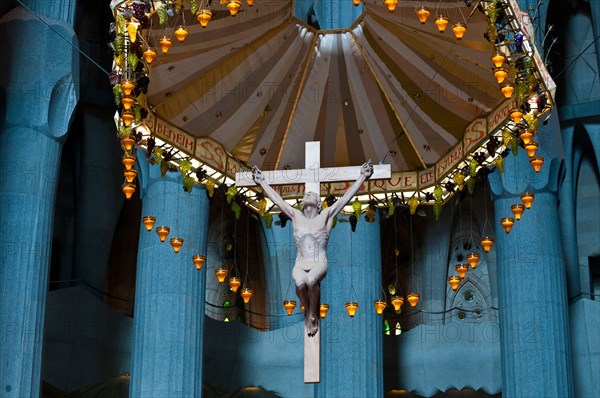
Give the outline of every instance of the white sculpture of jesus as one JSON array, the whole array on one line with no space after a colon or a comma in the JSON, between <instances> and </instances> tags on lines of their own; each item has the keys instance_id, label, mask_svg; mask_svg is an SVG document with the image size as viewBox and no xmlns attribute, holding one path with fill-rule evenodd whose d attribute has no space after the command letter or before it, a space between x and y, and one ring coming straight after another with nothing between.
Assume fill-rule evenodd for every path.
<instances>
[{"instance_id":1,"label":"white sculpture of jesus","mask_svg":"<svg viewBox=\"0 0 600 398\"><path fill-rule=\"evenodd\" d=\"M319 193L313 192L305 192L302 202L302 211L295 209L283 199L266 181L261 170L254 166L252 175L255 183L261 186L265 194L293 221L293 234L297 250L297 255L292 273L297 295L305 309L305 329L310 337L317 333L319 325L320 284L327 272L326 248L335 217L358 191L363 183L372 176L374 168L370 160L362 165L359 177L340 199L331 206L322 210Z\"/></svg>"}]
</instances>

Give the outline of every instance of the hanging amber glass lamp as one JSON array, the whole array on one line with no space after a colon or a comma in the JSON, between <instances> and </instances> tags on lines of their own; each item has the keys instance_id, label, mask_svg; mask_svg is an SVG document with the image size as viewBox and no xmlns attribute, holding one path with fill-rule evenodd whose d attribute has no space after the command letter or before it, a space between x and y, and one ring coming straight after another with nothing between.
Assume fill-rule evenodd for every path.
<instances>
[{"instance_id":1,"label":"hanging amber glass lamp","mask_svg":"<svg viewBox=\"0 0 600 398\"><path fill-rule=\"evenodd\" d=\"M321 303L319 308L320 318L325 318L329 310L329 305L327 304Z\"/></svg>"},{"instance_id":2,"label":"hanging amber glass lamp","mask_svg":"<svg viewBox=\"0 0 600 398\"><path fill-rule=\"evenodd\" d=\"M241 6L241 2L238 0L230 0L226 7L230 11L230 15L233 16L235 16L239 10Z\"/></svg>"},{"instance_id":3,"label":"hanging amber glass lamp","mask_svg":"<svg viewBox=\"0 0 600 398\"><path fill-rule=\"evenodd\" d=\"M130 136L126 136L121 139L121 143L125 151L131 151L131 150L135 144L135 140Z\"/></svg>"},{"instance_id":4,"label":"hanging amber glass lamp","mask_svg":"<svg viewBox=\"0 0 600 398\"><path fill-rule=\"evenodd\" d=\"M465 277L469 269L468 264L462 263L454 265L459 277L462 279Z\"/></svg>"},{"instance_id":5,"label":"hanging amber glass lamp","mask_svg":"<svg viewBox=\"0 0 600 398\"><path fill-rule=\"evenodd\" d=\"M511 119L512 119L515 124L519 124L521 121L523 116L523 112L519 109L513 109L510 114ZM501 83L500 80L499 83Z\"/></svg>"},{"instance_id":6,"label":"hanging amber glass lamp","mask_svg":"<svg viewBox=\"0 0 600 398\"><path fill-rule=\"evenodd\" d=\"M451 287L453 291L456 291L459 285L460 285L461 279L459 276L453 275L448 278L448 282Z\"/></svg>"},{"instance_id":7,"label":"hanging amber glass lamp","mask_svg":"<svg viewBox=\"0 0 600 398\"><path fill-rule=\"evenodd\" d=\"M504 55L503 54L499 52L496 52L491 55L491 60L495 67L498 68L502 66L506 59Z\"/></svg>"},{"instance_id":8,"label":"hanging amber glass lamp","mask_svg":"<svg viewBox=\"0 0 600 398\"><path fill-rule=\"evenodd\" d=\"M392 14L395 10L398 4L398 0L384 0L384 5L388 10Z\"/></svg>"},{"instance_id":9,"label":"hanging amber glass lamp","mask_svg":"<svg viewBox=\"0 0 600 398\"><path fill-rule=\"evenodd\" d=\"M509 73L507 69L503 67L499 67L494 69L494 76L497 80L498 84L500 84L504 82L505 78L509 76Z\"/></svg>"},{"instance_id":10,"label":"hanging amber glass lamp","mask_svg":"<svg viewBox=\"0 0 600 398\"><path fill-rule=\"evenodd\" d=\"M125 169L123 173L127 183L129 183L133 182L133 181L137 175L137 172L135 168L128 169L130 170Z\"/></svg>"},{"instance_id":11,"label":"hanging amber glass lamp","mask_svg":"<svg viewBox=\"0 0 600 398\"><path fill-rule=\"evenodd\" d=\"M461 40L466 32L467 30L466 26L464 23L458 22L452 26L452 31L455 36L457 40Z\"/></svg>"},{"instance_id":12,"label":"hanging amber glass lamp","mask_svg":"<svg viewBox=\"0 0 600 398\"><path fill-rule=\"evenodd\" d=\"M125 195L126 199L131 199L132 196L136 189L136 185L132 183L128 182L127 182L122 185L122 190Z\"/></svg>"},{"instance_id":13,"label":"hanging amber glass lamp","mask_svg":"<svg viewBox=\"0 0 600 398\"><path fill-rule=\"evenodd\" d=\"M249 7L253 5L255 0L246 0L246 2Z\"/></svg>"},{"instance_id":14,"label":"hanging amber glass lamp","mask_svg":"<svg viewBox=\"0 0 600 398\"><path fill-rule=\"evenodd\" d=\"M149 47L144 51L143 56L145 61L149 64L151 64L156 57L157 56L156 49L153 47Z\"/></svg>"},{"instance_id":15,"label":"hanging amber glass lamp","mask_svg":"<svg viewBox=\"0 0 600 398\"><path fill-rule=\"evenodd\" d=\"M511 206L511 210L515 217L515 218L517 221L521 219L521 215L522 215L525 209L524 205L522 204L514 204Z\"/></svg>"},{"instance_id":16,"label":"hanging amber glass lamp","mask_svg":"<svg viewBox=\"0 0 600 398\"><path fill-rule=\"evenodd\" d=\"M530 143L533 136L533 134L531 130L529 129L524 129L520 132L519 137L523 142L525 144L526 144Z\"/></svg>"},{"instance_id":17,"label":"hanging amber glass lamp","mask_svg":"<svg viewBox=\"0 0 600 398\"><path fill-rule=\"evenodd\" d=\"M529 157L533 157L537 151L538 147L538 143L536 142L531 141L528 143L524 145L525 149Z\"/></svg>"},{"instance_id":18,"label":"hanging amber glass lamp","mask_svg":"<svg viewBox=\"0 0 600 398\"><path fill-rule=\"evenodd\" d=\"M229 278L229 282L228 283L231 289L234 293L237 292L238 289L241 284L241 281L239 277L233 276Z\"/></svg>"},{"instance_id":19,"label":"hanging amber glass lamp","mask_svg":"<svg viewBox=\"0 0 600 398\"><path fill-rule=\"evenodd\" d=\"M193 261L193 262L197 270L201 270L202 267L205 262L206 259L204 255L195 255L192 257Z\"/></svg>"},{"instance_id":20,"label":"hanging amber glass lamp","mask_svg":"<svg viewBox=\"0 0 600 398\"><path fill-rule=\"evenodd\" d=\"M472 252L468 254L467 254L466 258L468 263L470 264L471 268L475 269L480 259L480 255L478 253Z\"/></svg>"},{"instance_id":21,"label":"hanging amber glass lamp","mask_svg":"<svg viewBox=\"0 0 600 398\"><path fill-rule=\"evenodd\" d=\"M170 239L170 242L172 246L175 253L178 253L184 242L184 238L174 237Z\"/></svg>"},{"instance_id":22,"label":"hanging amber glass lamp","mask_svg":"<svg viewBox=\"0 0 600 398\"><path fill-rule=\"evenodd\" d=\"M387 305L386 301L382 299L379 299L374 301L374 306L378 315L382 315Z\"/></svg>"},{"instance_id":23,"label":"hanging amber glass lamp","mask_svg":"<svg viewBox=\"0 0 600 398\"><path fill-rule=\"evenodd\" d=\"M352 302L347 302L345 305L346 310L348 313L350 317L354 317L355 314L358 308L358 303L356 302L350 301Z\"/></svg>"},{"instance_id":24,"label":"hanging amber glass lamp","mask_svg":"<svg viewBox=\"0 0 600 398\"><path fill-rule=\"evenodd\" d=\"M169 234L170 232L170 228L166 226L158 226L156 229L156 233L157 233L161 242L165 242L166 238Z\"/></svg>"},{"instance_id":25,"label":"hanging amber glass lamp","mask_svg":"<svg viewBox=\"0 0 600 398\"><path fill-rule=\"evenodd\" d=\"M514 219L510 217L505 217L501 219L501 224L507 234L509 234L514 224Z\"/></svg>"},{"instance_id":26,"label":"hanging amber glass lamp","mask_svg":"<svg viewBox=\"0 0 600 398\"><path fill-rule=\"evenodd\" d=\"M438 15L435 20L435 24L438 29L439 33L444 33L446 28L449 23L449 18L442 15Z\"/></svg>"},{"instance_id":27,"label":"hanging amber glass lamp","mask_svg":"<svg viewBox=\"0 0 600 398\"><path fill-rule=\"evenodd\" d=\"M395 295L391 297L391 302L394 307L395 312L396 311L399 311L404 303L404 299L403 296L399 295Z\"/></svg>"},{"instance_id":28,"label":"hanging amber glass lamp","mask_svg":"<svg viewBox=\"0 0 600 398\"><path fill-rule=\"evenodd\" d=\"M223 283L228 273L228 272L227 268L223 267L220 267L215 270L215 274L217 278L219 283Z\"/></svg>"},{"instance_id":29,"label":"hanging amber glass lamp","mask_svg":"<svg viewBox=\"0 0 600 398\"><path fill-rule=\"evenodd\" d=\"M428 8L424 6L420 6L416 11L416 16L418 17L419 21L421 24L425 24L427 20L430 15L430 12Z\"/></svg>"},{"instance_id":30,"label":"hanging amber glass lamp","mask_svg":"<svg viewBox=\"0 0 600 398\"><path fill-rule=\"evenodd\" d=\"M285 300L283 303L283 305L285 309L288 316L293 314L292 313L296 306L296 301L294 300Z\"/></svg>"},{"instance_id":31,"label":"hanging amber glass lamp","mask_svg":"<svg viewBox=\"0 0 600 398\"><path fill-rule=\"evenodd\" d=\"M486 253L490 253L489 252L494 243L493 237L485 236L481 238L481 244L483 248Z\"/></svg>"},{"instance_id":32,"label":"hanging amber glass lamp","mask_svg":"<svg viewBox=\"0 0 600 398\"><path fill-rule=\"evenodd\" d=\"M521 193L520 197L526 209L530 209L533 202L535 196L533 192L526 192L522 194Z\"/></svg>"},{"instance_id":33,"label":"hanging amber glass lamp","mask_svg":"<svg viewBox=\"0 0 600 398\"><path fill-rule=\"evenodd\" d=\"M128 170L132 168L135 163L136 159L135 155L134 155L127 154L122 156L122 162L126 169Z\"/></svg>"},{"instance_id":34,"label":"hanging amber glass lamp","mask_svg":"<svg viewBox=\"0 0 600 398\"><path fill-rule=\"evenodd\" d=\"M247 287L242 289L241 296L242 297L245 304L249 303L250 300L253 295L253 290Z\"/></svg>"},{"instance_id":35,"label":"hanging amber glass lamp","mask_svg":"<svg viewBox=\"0 0 600 398\"><path fill-rule=\"evenodd\" d=\"M360 0L351 0L353 1L353 5L357 7L359 6L360 2Z\"/></svg>"},{"instance_id":36,"label":"hanging amber glass lamp","mask_svg":"<svg viewBox=\"0 0 600 398\"><path fill-rule=\"evenodd\" d=\"M536 173L539 173L544 162L544 158L540 156L532 156L534 157L530 157L530 162L534 169Z\"/></svg>"},{"instance_id":37,"label":"hanging amber glass lamp","mask_svg":"<svg viewBox=\"0 0 600 398\"><path fill-rule=\"evenodd\" d=\"M134 81L129 79L126 79L121 81L121 87L123 91L124 95L129 96L127 95L131 95L132 92L135 87L135 83Z\"/></svg>"},{"instance_id":38,"label":"hanging amber glass lamp","mask_svg":"<svg viewBox=\"0 0 600 398\"><path fill-rule=\"evenodd\" d=\"M179 42L182 43L184 42L189 33L189 31L187 27L182 25L180 25L175 29L174 34Z\"/></svg>"},{"instance_id":39,"label":"hanging amber glass lamp","mask_svg":"<svg viewBox=\"0 0 600 398\"><path fill-rule=\"evenodd\" d=\"M130 95L124 95L121 100L121 104L122 103L124 109L129 110L130 110L134 103L135 103L135 99Z\"/></svg>"},{"instance_id":40,"label":"hanging amber glass lamp","mask_svg":"<svg viewBox=\"0 0 600 398\"><path fill-rule=\"evenodd\" d=\"M514 92L514 87L513 83L505 81L501 85L501 91L505 97L506 99L511 98Z\"/></svg>"},{"instance_id":41,"label":"hanging amber glass lamp","mask_svg":"<svg viewBox=\"0 0 600 398\"><path fill-rule=\"evenodd\" d=\"M212 17L212 11L209 9L201 9L196 13L196 17L198 21L203 28L206 28L207 24L211 21Z\"/></svg>"},{"instance_id":42,"label":"hanging amber glass lamp","mask_svg":"<svg viewBox=\"0 0 600 398\"><path fill-rule=\"evenodd\" d=\"M407 299L411 307L416 307L420 299L420 295L417 293L412 293L407 296Z\"/></svg>"},{"instance_id":43,"label":"hanging amber glass lamp","mask_svg":"<svg viewBox=\"0 0 600 398\"><path fill-rule=\"evenodd\" d=\"M121 117L125 126L127 127L130 126L131 122L134 120L135 116L132 110L128 109L123 109L122 114L121 112Z\"/></svg>"},{"instance_id":44,"label":"hanging amber glass lamp","mask_svg":"<svg viewBox=\"0 0 600 398\"><path fill-rule=\"evenodd\" d=\"M147 231L151 231L156 222L156 217L154 216L145 216L142 218L142 222L145 227Z\"/></svg>"},{"instance_id":45,"label":"hanging amber glass lamp","mask_svg":"<svg viewBox=\"0 0 600 398\"><path fill-rule=\"evenodd\" d=\"M159 46L161 47L162 53L163 54L167 54L169 50L172 45L172 41L170 37L166 36L164 36L159 39Z\"/></svg>"}]
</instances>

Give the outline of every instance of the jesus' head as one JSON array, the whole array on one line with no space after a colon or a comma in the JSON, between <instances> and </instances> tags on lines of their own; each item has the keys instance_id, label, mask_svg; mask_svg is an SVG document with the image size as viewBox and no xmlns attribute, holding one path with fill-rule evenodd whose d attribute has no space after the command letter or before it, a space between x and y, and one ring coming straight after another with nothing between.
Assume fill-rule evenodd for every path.
<instances>
[{"instance_id":1,"label":"jesus' head","mask_svg":"<svg viewBox=\"0 0 600 398\"><path fill-rule=\"evenodd\" d=\"M303 197L302 204L302 210L304 211L305 207L312 206L316 208L318 213L320 213L322 209L322 205L320 200L320 196L317 193L313 192L306 192Z\"/></svg>"}]
</instances>

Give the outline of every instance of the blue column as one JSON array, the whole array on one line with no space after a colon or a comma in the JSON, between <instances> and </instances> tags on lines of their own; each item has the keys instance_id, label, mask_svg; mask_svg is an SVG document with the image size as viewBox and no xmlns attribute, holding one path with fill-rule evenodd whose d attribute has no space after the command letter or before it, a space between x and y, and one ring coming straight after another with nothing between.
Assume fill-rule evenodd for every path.
<instances>
[{"instance_id":1,"label":"blue column","mask_svg":"<svg viewBox=\"0 0 600 398\"><path fill-rule=\"evenodd\" d=\"M148 233L143 225L140 234L136 283L134 317L134 341L130 393L131 397L200 397L202 389L202 346L205 299L205 268L197 272L192 260L192 255L206 253L207 242L209 205L204 188L194 187L191 193L184 192L179 173L167 173L167 177L161 177L159 165L149 165L140 152L138 174L142 191L142 215L152 215L156 217L156 226L169 226L170 233L165 242L161 243L155 230ZM184 244L179 253L175 253L169 241L173 237L184 238Z\"/></svg>"},{"instance_id":2,"label":"blue column","mask_svg":"<svg viewBox=\"0 0 600 398\"><path fill-rule=\"evenodd\" d=\"M78 97L78 57L70 45L78 41L71 26L61 21L45 18L45 24L34 15L17 7L0 21L0 34L4 42L3 55L0 60L0 111L5 111L0 124L0 226L0 324L2 339L0 343L0 395L4 397L39 396L44 317L52 237L54 208L61 151ZM53 4L60 8L61 1L45 2L48 7ZM51 65L43 60L53 60Z\"/></svg>"},{"instance_id":3,"label":"blue column","mask_svg":"<svg viewBox=\"0 0 600 398\"><path fill-rule=\"evenodd\" d=\"M330 310L325 319L321 320L321 382L315 386L315 397L383 397L382 346L382 318L377 315L372 302L381 295L381 251L379 214L376 219L372 225L364 221L364 217L359 220L355 233L351 232L349 223L339 222L332 232L327 249L328 265L328 273L321 285L321 301L330 305ZM359 308L354 317L350 318L344 307L347 301L358 301Z\"/></svg>"},{"instance_id":4,"label":"blue column","mask_svg":"<svg viewBox=\"0 0 600 398\"><path fill-rule=\"evenodd\" d=\"M557 199L557 192L561 174L561 159L554 154L560 150L550 141L561 132L541 131L539 135L540 148L537 152L546 159L539 174L535 174L523 149L515 156L509 154L505 161L505 171L502 175L496 170L489 178L494 198L499 289L503 391L503 397L573 397L565 266L562 250ZM520 194L532 188L536 195L531 209L526 210L520 221L516 221L510 233L506 234L500 224L501 217L512 217L511 204L520 203Z\"/></svg>"}]
</instances>

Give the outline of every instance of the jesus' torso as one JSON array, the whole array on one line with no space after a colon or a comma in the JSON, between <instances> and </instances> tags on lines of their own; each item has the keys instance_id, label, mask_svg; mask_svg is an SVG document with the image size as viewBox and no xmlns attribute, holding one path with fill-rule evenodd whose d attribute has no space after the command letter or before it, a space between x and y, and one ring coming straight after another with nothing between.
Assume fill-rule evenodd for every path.
<instances>
[{"instance_id":1,"label":"jesus' torso","mask_svg":"<svg viewBox=\"0 0 600 398\"><path fill-rule=\"evenodd\" d=\"M328 212L325 210L313 218L307 218L303 214L299 214L295 217L293 230L294 238L297 249L297 254L295 266L307 271L318 265L326 265L327 261L326 256L326 250L331 226L329 222Z\"/></svg>"}]
</instances>

